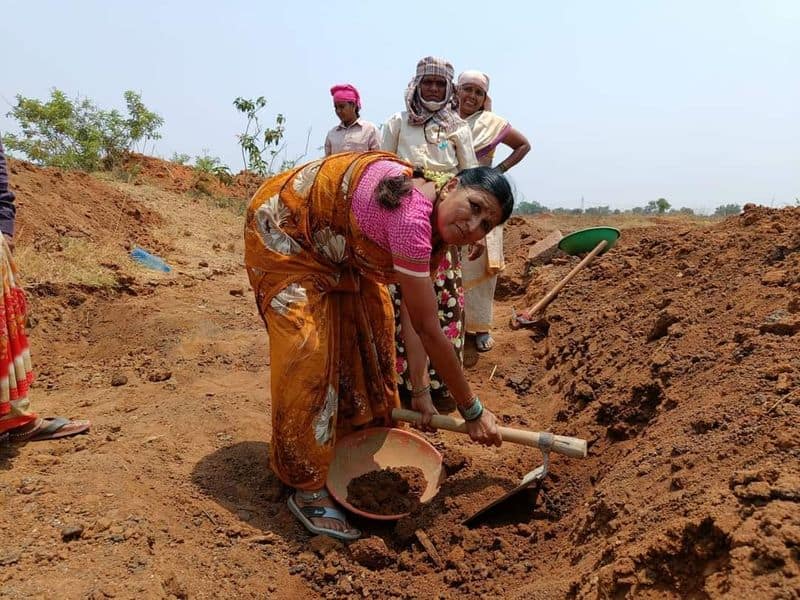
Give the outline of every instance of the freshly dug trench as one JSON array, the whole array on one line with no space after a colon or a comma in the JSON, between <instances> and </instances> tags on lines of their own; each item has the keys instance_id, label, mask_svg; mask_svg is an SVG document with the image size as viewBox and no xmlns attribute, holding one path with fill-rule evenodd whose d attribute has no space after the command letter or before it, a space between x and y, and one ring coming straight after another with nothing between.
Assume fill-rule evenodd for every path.
<instances>
[{"instance_id":1,"label":"freshly dug trench","mask_svg":"<svg viewBox=\"0 0 800 600\"><path fill-rule=\"evenodd\" d=\"M420 504L419 499L427 487L427 481L422 470L415 467L393 467L367 473L351 480L347 488L348 493L347 500L352 506L369 513L383 515L395 515L410 512Z\"/></svg>"}]
</instances>

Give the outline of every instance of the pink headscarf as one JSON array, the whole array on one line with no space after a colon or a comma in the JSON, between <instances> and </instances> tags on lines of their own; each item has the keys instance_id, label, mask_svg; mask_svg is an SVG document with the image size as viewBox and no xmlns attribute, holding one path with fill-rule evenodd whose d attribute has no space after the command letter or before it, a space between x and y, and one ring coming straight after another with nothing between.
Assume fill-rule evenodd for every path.
<instances>
[{"instance_id":1,"label":"pink headscarf","mask_svg":"<svg viewBox=\"0 0 800 600\"><path fill-rule=\"evenodd\" d=\"M329 90L333 98L334 102L351 102L355 104L357 108L361 108L360 96L356 88L349 84L339 84L334 86Z\"/></svg>"},{"instance_id":2,"label":"pink headscarf","mask_svg":"<svg viewBox=\"0 0 800 600\"><path fill-rule=\"evenodd\" d=\"M467 70L460 74L457 83L458 87L461 87L462 85L471 84L476 86L483 90L486 95L482 110L491 111L492 105L492 101L488 94L489 90L489 78L486 74L476 70Z\"/></svg>"}]
</instances>

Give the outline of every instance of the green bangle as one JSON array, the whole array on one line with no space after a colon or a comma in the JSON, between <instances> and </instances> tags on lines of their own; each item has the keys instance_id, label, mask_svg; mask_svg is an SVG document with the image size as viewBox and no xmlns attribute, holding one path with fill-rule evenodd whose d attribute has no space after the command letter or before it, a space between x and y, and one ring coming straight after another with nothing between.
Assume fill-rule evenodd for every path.
<instances>
[{"instance_id":1,"label":"green bangle","mask_svg":"<svg viewBox=\"0 0 800 600\"><path fill-rule=\"evenodd\" d=\"M458 410L464 420L469 422L479 419L482 415L484 408L480 400L476 395L471 400L471 404L465 408L458 406Z\"/></svg>"}]
</instances>

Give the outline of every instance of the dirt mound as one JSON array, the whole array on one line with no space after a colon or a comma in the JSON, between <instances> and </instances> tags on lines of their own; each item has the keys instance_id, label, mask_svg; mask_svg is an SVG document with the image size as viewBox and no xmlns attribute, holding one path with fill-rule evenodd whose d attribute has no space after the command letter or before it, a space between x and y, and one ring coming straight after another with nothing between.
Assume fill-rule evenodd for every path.
<instances>
[{"instance_id":1,"label":"dirt mound","mask_svg":"<svg viewBox=\"0 0 800 600\"><path fill-rule=\"evenodd\" d=\"M264 178L249 172L241 172L226 182L212 174L199 171L191 166L181 165L160 159L139 154L131 154L123 166L123 171L135 182L145 183L167 191L178 193L196 193L213 196L246 200L250 198L262 182Z\"/></svg>"},{"instance_id":2,"label":"dirt mound","mask_svg":"<svg viewBox=\"0 0 800 600\"><path fill-rule=\"evenodd\" d=\"M526 264L528 246L555 228L554 219L513 219L506 228L506 291L496 307L496 346L468 373L473 387L505 425L583 437L591 443L587 459L551 458L550 472L537 496L527 493L471 530L460 522L505 492L542 461L538 450L509 445L489 450L447 431L426 435L446 456L448 477L431 503L395 524L353 518L365 540L348 545L308 535L285 506L287 493L269 468L270 419L268 346L241 265L241 220L192 192L192 170L148 158L132 183L104 182L85 175L42 170L13 160L11 178L21 202L18 256L35 244L63 243L73 228L91 242L164 248L175 270L163 278L138 273L140 294L106 298L63 295L57 311L38 311L41 323L31 331L37 377L34 403L43 413L93 419L92 433L80 439L0 450L0 540L0 596L84 598L184 597L365 598L790 598L800 595L800 397L800 210L747 207L742 215L714 225L666 222L624 231L620 244L572 281L548 310L542 329L511 331L506 326L510 305L537 299L579 260L567 256L530 270Z\"/></svg>"},{"instance_id":3,"label":"dirt mound","mask_svg":"<svg viewBox=\"0 0 800 600\"><path fill-rule=\"evenodd\" d=\"M719 597L755 589L768 596L780 590L798 592L798 546L766 528L761 532L773 541L760 540L778 556L764 569L759 544L750 540L747 551L736 542L773 503L786 499L771 486L789 490L798 501L800 371L800 208L776 210L747 206L742 215L713 226L678 229L657 227L624 232L620 245L575 280L547 312L548 333L533 350L543 359L528 371L534 389L548 397L554 421L589 438L596 461L591 468L588 510L581 507L566 517L573 549L565 551L583 574L575 578L573 591L581 595L598 588L610 597L666 588L688 595ZM763 482L755 496L742 492L741 470L764 471L775 461L781 464L781 484ZM535 298L546 292L548 282L534 279L527 294ZM552 268L552 279L562 277L578 258ZM800 509L795 505L795 525Z\"/></svg>"},{"instance_id":4,"label":"dirt mound","mask_svg":"<svg viewBox=\"0 0 800 600\"><path fill-rule=\"evenodd\" d=\"M529 247L547 234L547 229L540 226L537 222L513 215L504 225L503 240L506 268L499 274L495 297L499 300L515 297L525 293L530 273L527 258Z\"/></svg>"},{"instance_id":5,"label":"dirt mound","mask_svg":"<svg viewBox=\"0 0 800 600\"><path fill-rule=\"evenodd\" d=\"M32 245L38 250L57 251L63 238L83 239L95 242L107 241L123 246L138 244L148 247L152 246L151 228L162 222L160 216L139 200L112 187L92 175L77 171L68 172L52 168L39 168L27 162L11 159L9 163L11 186L16 196L17 218L15 240L18 245Z\"/></svg>"}]
</instances>

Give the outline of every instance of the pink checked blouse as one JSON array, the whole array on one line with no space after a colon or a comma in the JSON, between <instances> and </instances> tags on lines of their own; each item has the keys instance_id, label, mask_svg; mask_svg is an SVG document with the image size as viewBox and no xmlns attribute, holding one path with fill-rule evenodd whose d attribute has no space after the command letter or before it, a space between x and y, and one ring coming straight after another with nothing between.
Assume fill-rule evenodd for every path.
<instances>
[{"instance_id":1,"label":"pink checked blouse","mask_svg":"<svg viewBox=\"0 0 800 600\"><path fill-rule=\"evenodd\" d=\"M432 248L431 239L432 235L431 216L433 209L433 204L423 193L415 189L394 210L385 208L374 199L374 190L382 179L407 173L407 167L389 160L377 161L366 168L353 194L351 206L359 226L365 235L383 249L391 253L395 270L408 275L422 277L429 277Z\"/></svg>"}]
</instances>

